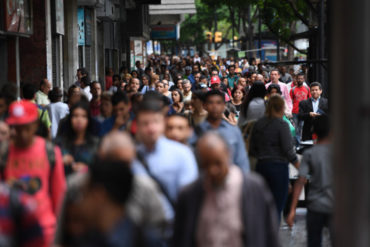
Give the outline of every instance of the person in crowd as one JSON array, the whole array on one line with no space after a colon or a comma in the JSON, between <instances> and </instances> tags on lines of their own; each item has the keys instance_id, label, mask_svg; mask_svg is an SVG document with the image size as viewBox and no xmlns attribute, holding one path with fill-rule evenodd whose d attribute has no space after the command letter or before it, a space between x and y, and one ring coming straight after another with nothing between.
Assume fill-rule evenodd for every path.
<instances>
[{"instance_id":1,"label":"person in crowd","mask_svg":"<svg viewBox=\"0 0 370 247\"><path fill-rule=\"evenodd\" d=\"M9 186L3 182L0 182L0 210L2 213L0 217L0 227L1 231L0 246L38 247L41 246L46 246L45 240L41 226L36 214L36 209L34 206L37 202L22 192Z\"/></svg>"},{"instance_id":2,"label":"person in crowd","mask_svg":"<svg viewBox=\"0 0 370 247\"><path fill-rule=\"evenodd\" d=\"M67 95L67 103L70 109L74 104L75 104L81 100L81 90L78 86L74 85L73 85L69 87Z\"/></svg>"},{"instance_id":3,"label":"person in crowd","mask_svg":"<svg viewBox=\"0 0 370 247\"><path fill-rule=\"evenodd\" d=\"M231 102L234 106L236 109L236 116L238 120L240 113L242 106L243 100L245 96L245 92L244 87L237 85L232 91L232 98Z\"/></svg>"},{"instance_id":4,"label":"person in crowd","mask_svg":"<svg viewBox=\"0 0 370 247\"><path fill-rule=\"evenodd\" d=\"M152 90L154 89L150 88L149 83L149 76L147 75L143 75L142 78L142 85L139 91L143 94L145 94L147 92L151 90Z\"/></svg>"},{"instance_id":5,"label":"person in crowd","mask_svg":"<svg viewBox=\"0 0 370 247\"><path fill-rule=\"evenodd\" d=\"M48 79L44 78L40 83L40 89L36 92L36 96L35 100L37 104L43 107L44 107L51 103L50 102L48 96L48 94L52 88L52 84L51 83Z\"/></svg>"},{"instance_id":6,"label":"person in crowd","mask_svg":"<svg viewBox=\"0 0 370 247\"><path fill-rule=\"evenodd\" d=\"M173 114L166 117L166 126L165 135L168 139L176 141L185 145L188 145L188 141L192 133L192 130L187 117L185 115L181 114Z\"/></svg>"},{"instance_id":7,"label":"person in crowd","mask_svg":"<svg viewBox=\"0 0 370 247\"><path fill-rule=\"evenodd\" d=\"M94 156L98 146L98 139L94 135L94 122L91 116L88 103L81 101L73 106L70 110L70 114L68 115L63 135L57 137L55 143L61 148L63 156L63 162L65 166L65 174L68 176L75 172L85 172L94 160Z\"/></svg>"},{"instance_id":8,"label":"person in crowd","mask_svg":"<svg viewBox=\"0 0 370 247\"><path fill-rule=\"evenodd\" d=\"M88 101L91 101L92 97L91 91L90 88L90 78L86 76L86 77L81 78L81 90L82 88L81 93L83 94L87 97Z\"/></svg>"},{"instance_id":9,"label":"person in crowd","mask_svg":"<svg viewBox=\"0 0 370 247\"><path fill-rule=\"evenodd\" d=\"M328 115L319 115L313 122L313 129L318 138L317 143L311 148L304 152L299 171L299 179L294 183L292 204L290 210L287 220L288 225L292 228L299 197L303 188L309 179L310 181L310 186L307 197L307 207L308 211L306 216L307 228L307 247L322 246L322 231L325 226L329 228L331 237L333 240L333 210L334 204L333 181L333 172L330 159L331 155L330 134L330 125Z\"/></svg>"},{"instance_id":10,"label":"person in crowd","mask_svg":"<svg viewBox=\"0 0 370 247\"><path fill-rule=\"evenodd\" d=\"M150 226L158 229L163 227L165 220L164 210L160 199L161 193L155 183L148 175L142 174L134 174L133 191L126 205L128 216L137 224L141 226ZM102 159L112 159L127 162L131 168L133 163L141 162L136 159L136 148L131 138L126 132L114 131L105 136L102 141L98 151L98 156Z\"/></svg>"},{"instance_id":11,"label":"person in crowd","mask_svg":"<svg viewBox=\"0 0 370 247\"><path fill-rule=\"evenodd\" d=\"M282 94L283 97L286 103L285 112L285 114L289 117L291 116L292 112L292 100L291 98L286 84L279 81L280 75L279 70L275 69L274 69L270 72L270 76L271 82L266 84L266 89L272 84L278 84L280 87Z\"/></svg>"},{"instance_id":12,"label":"person in crowd","mask_svg":"<svg viewBox=\"0 0 370 247\"><path fill-rule=\"evenodd\" d=\"M263 180L259 176L252 174L245 174L237 166L232 163L232 153L226 141L218 134L210 132L201 137L198 141L196 151L198 163L202 174L197 180L183 189L179 196L176 211L174 230L173 246L182 247L205 246L264 246L268 247L279 246L278 231L278 223L275 215L273 199Z\"/></svg>"},{"instance_id":13,"label":"person in crowd","mask_svg":"<svg viewBox=\"0 0 370 247\"><path fill-rule=\"evenodd\" d=\"M38 109L40 123L38 127L37 135L41 136L45 138L49 138L50 134L51 122L49 116L48 110L47 109L37 105ZM27 84L23 85L22 90L23 99L29 101L34 104L36 105L35 101L36 95L36 89L34 85L32 84Z\"/></svg>"},{"instance_id":14,"label":"person in crowd","mask_svg":"<svg viewBox=\"0 0 370 247\"><path fill-rule=\"evenodd\" d=\"M138 78L139 79L138 71L134 70L130 72L132 73L131 74L132 78Z\"/></svg>"},{"instance_id":15,"label":"person in crowd","mask_svg":"<svg viewBox=\"0 0 370 247\"><path fill-rule=\"evenodd\" d=\"M198 64L194 64L192 67L192 74L187 77L187 79L191 82L192 86L194 86L196 82L196 80L195 75L199 73L200 71L199 65Z\"/></svg>"},{"instance_id":16,"label":"person in crowd","mask_svg":"<svg viewBox=\"0 0 370 247\"><path fill-rule=\"evenodd\" d=\"M237 82L239 78L235 73L235 65L229 65L228 68L228 72L229 72L227 76L229 88L232 89L233 89Z\"/></svg>"},{"instance_id":17,"label":"person in crowd","mask_svg":"<svg viewBox=\"0 0 370 247\"><path fill-rule=\"evenodd\" d=\"M128 93L130 93L130 95L136 94L139 90L140 86L140 82L138 78L131 78L128 84Z\"/></svg>"},{"instance_id":18,"label":"person in crowd","mask_svg":"<svg viewBox=\"0 0 370 247\"><path fill-rule=\"evenodd\" d=\"M163 85L164 89L163 87L163 92L162 94L172 100L172 94L170 90L169 92L169 81L165 79L163 80L162 81Z\"/></svg>"},{"instance_id":19,"label":"person in crowd","mask_svg":"<svg viewBox=\"0 0 370 247\"><path fill-rule=\"evenodd\" d=\"M163 95L164 91L164 85L162 81L158 81L160 82L157 82L156 87L156 91Z\"/></svg>"},{"instance_id":20,"label":"person in crowd","mask_svg":"<svg viewBox=\"0 0 370 247\"><path fill-rule=\"evenodd\" d=\"M78 86L76 87L80 87L81 85L81 78L89 75L88 74L88 73L86 69L84 68L78 68L76 72L76 76L77 80L73 85Z\"/></svg>"},{"instance_id":21,"label":"person in crowd","mask_svg":"<svg viewBox=\"0 0 370 247\"><path fill-rule=\"evenodd\" d=\"M191 90L192 86L189 80L185 79L183 82L182 86L183 92L183 98L184 96L183 100L184 102L186 101L190 101L192 96L192 92Z\"/></svg>"},{"instance_id":22,"label":"person in crowd","mask_svg":"<svg viewBox=\"0 0 370 247\"><path fill-rule=\"evenodd\" d=\"M311 95L309 87L303 85L303 84L305 80L305 74L301 73L297 75L297 85L290 90L290 96L292 100L293 104L292 114L293 116L293 120L295 125L296 131L296 144L299 145L300 141L303 122L299 120L298 116L299 112L299 103L304 100L306 100L311 97Z\"/></svg>"},{"instance_id":23,"label":"person in crowd","mask_svg":"<svg viewBox=\"0 0 370 247\"><path fill-rule=\"evenodd\" d=\"M113 108L111 99L112 97L110 93L109 92L105 92L101 95L100 114L100 115L96 117L96 118L99 123L103 123L104 121L112 116Z\"/></svg>"},{"instance_id":24,"label":"person in crowd","mask_svg":"<svg viewBox=\"0 0 370 247\"><path fill-rule=\"evenodd\" d=\"M113 80L113 69L111 68L106 68L105 83L105 90L110 90L110 88L114 85Z\"/></svg>"},{"instance_id":25,"label":"person in crowd","mask_svg":"<svg viewBox=\"0 0 370 247\"><path fill-rule=\"evenodd\" d=\"M282 93L280 89L280 86L276 84L272 84L268 87L267 92L267 103L268 101L272 95L277 94L282 95ZM283 119L289 126L292 137L296 140L296 129L290 120L288 119L286 115L285 116L284 114Z\"/></svg>"},{"instance_id":26,"label":"person in crowd","mask_svg":"<svg viewBox=\"0 0 370 247\"><path fill-rule=\"evenodd\" d=\"M148 174L158 185L163 195L166 218L170 223L173 219L174 215L174 206L179 192L181 188L195 180L198 175L198 171L194 155L189 147L174 141L168 139L164 137L165 131L165 116L163 103L152 97L148 99L144 99L139 107L138 112L136 117L137 121L137 132L136 137L139 144L137 148L138 157L141 157L142 164L135 167L135 172Z\"/></svg>"},{"instance_id":27,"label":"person in crowd","mask_svg":"<svg viewBox=\"0 0 370 247\"><path fill-rule=\"evenodd\" d=\"M117 92L117 91L120 86L122 80L120 75L116 74L111 78L113 78L112 81L113 79L112 86L108 89L110 90L105 90L111 92L112 94L116 92Z\"/></svg>"},{"instance_id":28,"label":"person in crowd","mask_svg":"<svg viewBox=\"0 0 370 247\"><path fill-rule=\"evenodd\" d=\"M112 97L113 114L111 117L106 119L101 125L100 130L100 136L103 136L113 130L127 130L128 125L130 120L130 114L131 103L126 93L125 92L117 91ZM133 79L136 80L138 79Z\"/></svg>"},{"instance_id":29,"label":"person in crowd","mask_svg":"<svg viewBox=\"0 0 370 247\"><path fill-rule=\"evenodd\" d=\"M3 143L8 142L10 139L10 128L8 124L4 121L0 120L0 144Z\"/></svg>"},{"instance_id":30,"label":"person in crowd","mask_svg":"<svg viewBox=\"0 0 370 247\"><path fill-rule=\"evenodd\" d=\"M293 78L292 77L288 72L287 74L287 70L285 66L282 66L280 69L280 73L281 75L280 80L284 83L288 84L288 83L292 82Z\"/></svg>"},{"instance_id":31,"label":"person in crowd","mask_svg":"<svg viewBox=\"0 0 370 247\"><path fill-rule=\"evenodd\" d=\"M49 93L49 99L51 103L45 108L47 109L51 123L51 136L53 140L56 137L60 120L67 116L69 112L69 108L68 105L62 102L62 96L63 96L60 88L58 87L54 87Z\"/></svg>"},{"instance_id":32,"label":"person in crowd","mask_svg":"<svg viewBox=\"0 0 370 247\"><path fill-rule=\"evenodd\" d=\"M250 155L258 159L256 167L256 171L264 177L274 197L275 202L279 219L285 204L288 195L289 173L288 165L290 161L297 169L299 166L299 161L294 149L293 140L287 123L282 119L284 115L284 99L279 95L275 94L270 97L266 110L266 115L260 119L254 124L251 135L250 146Z\"/></svg>"},{"instance_id":33,"label":"person in crowd","mask_svg":"<svg viewBox=\"0 0 370 247\"><path fill-rule=\"evenodd\" d=\"M91 90L92 98L90 102L90 112L92 117L96 117L100 115L101 100L101 96L102 92L101 85L99 82L95 81L91 83Z\"/></svg>"},{"instance_id":34,"label":"person in crowd","mask_svg":"<svg viewBox=\"0 0 370 247\"><path fill-rule=\"evenodd\" d=\"M236 86L240 87L245 88L249 85L247 85L247 80L243 77L240 76L235 86L234 85L234 89Z\"/></svg>"},{"instance_id":35,"label":"person in crowd","mask_svg":"<svg viewBox=\"0 0 370 247\"><path fill-rule=\"evenodd\" d=\"M177 113L183 113L184 111L184 107L183 96L182 92L178 89L174 89L171 94L172 98L172 102L173 102L172 106L173 110Z\"/></svg>"},{"instance_id":36,"label":"person in crowd","mask_svg":"<svg viewBox=\"0 0 370 247\"><path fill-rule=\"evenodd\" d=\"M249 172L249 160L248 160L244 142L239 128L230 124L224 119L225 103L225 99L224 95L221 91L217 90L212 90L206 93L205 98L204 109L208 112L207 119L203 122L199 124L197 128L195 128L194 135L191 139L191 143L194 147L196 142L200 137L200 136L208 131L216 131L222 136L226 139L231 151L232 162L241 168L244 173Z\"/></svg>"},{"instance_id":37,"label":"person in crowd","mask_svg":"<svg viewBox=\"0 0 370 247\"><path fill-rule=\"evenodd\" d=\"M59 148L55 147L44 139L35 135L38 128L38 107L33 103L26 100L21 100L11 104L9 110L9 115L6 121L14 130L12 137L12 141L2 148L2 160L1 179L16 188L20 189L26 193L37 202L35 212L37 218L41 226L45 241L44 246L50 246L54 236L57 214L63 198L66 187L65 178L63 170L63 162L61 153Z\"/></svg>"},{"instance_id":38,"label":"person in crowd","mask_svg":"<svg viewBox=\"0 0 370 247\"><path fill-rule=\"evenodd\" d=\"M126 213L127 208L126 204L130 197L133 187L133 175L127 162L119 161L109 159L107 160L98 160L91 166L87 182L83 189L81 197L81 212L85 221L85 228L80 237L76 238L79 241L73 242L71 246L93 246L151 246L162 246L162 243L154 233L147 231L133 222Z\"/></svg>"},{"instance_id":39,"label":"person in crowd","mask_svg":"<svg viewBox=\"0 0 370 247\"><path fill-rule=\"evenodd\" d=\"M238 126L242 129L249 123L258 119L262 117L265 113L265 103L264 99L266 95L266 89L264 83L260 81L256 81L252 86L248 94L245 98L242 104L238 121Z\"/></svg>"},{"instance_id":40,"label":"person in crowd","mask_svg":"<svg viewBox=\"0 0 370 247\"><path fill-rule=\"evenodd\" d=\"M221 83L221 82L218 76L215 76L211 78L211 89L213 90L220 91L223 95L224 93L225 101L228 102L230 101L230 97L229 96L227 92L226 94L226 92L222 90Z\"/></svg>"},{"instance_id":41,"label":"person in crowd","mask_svg":"<svg viewBox=\"0 0 370 247\"><path fill-rule=\"evenodd\" d=\"M298 118L304 122L302 132L302 141L311 140L313 139L312 134L312 123L315 118L320 115L328 113L328 99L321 97L322 91L322 87L320 83L316 82L312 82L310 85L311 98L304 100L299 103L299 111Z\"/></svg>"},{"instance_id":42,"label":"person in crowd","mask_svg":"<svg viewBox=\"0 0 370 247\"><path fill-rule=\"evenodd\" d=\"M191 127L195 127L196 126L202 122L207 118L207 112L204 108L203 106L205 95L205 93L200 89L201 90L197 90L192 93L191 106L191 111L186 114L188 120Z\"/></svg>"}]
</instances>

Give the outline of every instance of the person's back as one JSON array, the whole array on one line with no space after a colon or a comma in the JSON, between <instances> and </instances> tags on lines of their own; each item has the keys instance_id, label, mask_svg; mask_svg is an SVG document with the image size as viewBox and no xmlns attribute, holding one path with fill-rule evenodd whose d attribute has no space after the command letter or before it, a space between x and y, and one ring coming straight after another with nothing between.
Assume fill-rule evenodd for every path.
<instances>
[{"instance_id":1,"label":"person's back","mask_svg":"<svg viewBox=\"0 0 370 247\"><path fill-rule=\"evenodd\" d=\"M276 159L286 161L288 152L293 157L293 150L290 151L289 147L293 147L293 140L291 137L290 130L288 125L283 119L275 118L271 118L264 116L255 123L253 128L251 140L250 155L262 160L267 159Z\"/></svg>"},{"instance_id":2,"label":"person's back","mask_svg":"<svg viewBox=\"0 0 370 247\"><path fill-rule=\"evenodd\" d=\"M35 206L36 202L31 198L17 189L11 188L4 183L0 183L0 211L2 212L0 216L0 246L9 246L32 247L45 246L45 241L41 227L35 213Z\"/></svg>"},{"instance_id":3,"label":"person's back","mask_svg":"<svg viewBox=\"0 0 370 247\"><path fill-rule=\"evenodd\" d=\"M57 134L59 124L60 120L64 118L69 113L69 109L68 105L62 102L56 102L54 103L49 103L51 104L47 106L47 110L49 114L49 117L51 121L52 125L51 126L51 130L52 138L55 138Z\"/></svg>"}]
</instances>

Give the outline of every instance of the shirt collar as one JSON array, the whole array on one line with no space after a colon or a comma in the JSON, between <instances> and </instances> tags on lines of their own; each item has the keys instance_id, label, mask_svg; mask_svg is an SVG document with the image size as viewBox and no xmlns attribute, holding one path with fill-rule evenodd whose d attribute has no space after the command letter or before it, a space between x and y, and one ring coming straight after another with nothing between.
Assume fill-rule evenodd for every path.
<instances>
[{"instance_id":1,"label":"shirt collar","mask_svg":"<svg viewBox=\"0 0 370 247\"><path fill-rule=\"evenodd\" d=\"M312 102L317 103L315 102L319 102L319 101L321 97L321 95L319 98L315 100L314 98L310 98L312 99Z\"/></svg>"}]
</instances>

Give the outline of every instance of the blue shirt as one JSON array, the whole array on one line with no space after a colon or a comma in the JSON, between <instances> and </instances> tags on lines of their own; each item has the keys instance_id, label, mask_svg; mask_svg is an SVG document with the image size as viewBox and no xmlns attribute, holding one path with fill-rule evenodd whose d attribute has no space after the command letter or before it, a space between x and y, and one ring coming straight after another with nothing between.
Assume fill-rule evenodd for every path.
<instances>
[{"instance_id":1,"label":"blue shirt","mask_svg":"<svg viewBox=\"0 0 370 247\"><path fill-rule=\"evenodd\" d=\"M160 137L157 141L153 150L151 151L146 150L145 145L139 145L137 149L144 157L148 165L150 171L166 190L167 193L172 201L176 202L178 194L181 188L197 179L198 175L198 170L196 161L193 153L189 147L174 141L168 139L164 137ZM162 198L164 205L166 217L168 219L173 219L174 213L174 209L170 206L169 202ZM138 162L133 163L133 169L135 174L147 174L146 169Z\"/></svg>"},{"instance_id":2,"label":"blue shirt","mask_svg":"<svg viewBox=\"0 0 370 247\"><path fill-rule=\"evenodd\" d=\"M319 108L319 106L320 96L319 98L315 100L313 97L312 100L313 112L317 113Z\"/></svg>"},{"instance_id":3,"label":"blue shirt","mask_svg":"<svg viewBox=\"0 0 370 247\"><path fill-rule=\"evenodd\" d=\"M225 140L228 144L231 151L231 155L233 163L241 168L245 173L250 171L250 167L246 149L242 134L239 128L230 124L226 120L222 120L218 128L213 128L207 120L201 123L200 123L198 127L201 133L197 133L190 139L190 143L194 145L199 137L197 134L200 135L208 131L217 131Z\"/></svg>"},{"instance_id":4,"label":"blue shirt","mask_svg":"<svg viewBox=\"0 0 370 247\"><path fill-rule=\"evenodd\" d=\"M109 133L113 128L115 123L116 118L117 117L113 116L109 118L108 118L101 123L100 127L99 136L102 137ZM125 130L126 128L126 124L125 124L118 129L120 130Z\"/></svg>"}]
</instances>

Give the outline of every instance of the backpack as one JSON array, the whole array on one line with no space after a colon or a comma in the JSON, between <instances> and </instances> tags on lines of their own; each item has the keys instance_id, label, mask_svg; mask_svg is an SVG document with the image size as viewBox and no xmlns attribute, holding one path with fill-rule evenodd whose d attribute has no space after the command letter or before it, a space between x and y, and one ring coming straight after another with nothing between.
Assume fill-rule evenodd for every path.
<instances>
[{"instance_id":1,"label":"backpack","mask_svg":"<svg viewBox=\"0 0 370 247\"><path fill-rule=\"evenodd\" d=\"M295 97L294 92L294 91L297 86L294 86L292 89L292 93L293 99ZM303 85L306 89L309 94L310 90L308 86Z\"/></svg>"},{"instance_id":2,"label":"backpack","mask_svg":"<svg viewBox=\"0 0 370 247\"><path fill-rule=\"evenodd\" d=\"M49 193L51 193L51 184L53 171L56 164L55 154L55 150L54 149L55 145L51 142L49 141L45 141L45 147L48 161L49 161L50 168L49 181ZM5 142L1 144L0 149L0 177L5 180L5 169L8 158L9 142Z\"/></svg>"}]
</instances>

